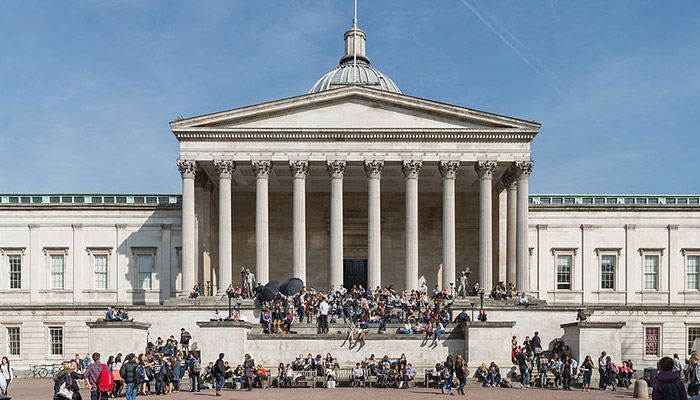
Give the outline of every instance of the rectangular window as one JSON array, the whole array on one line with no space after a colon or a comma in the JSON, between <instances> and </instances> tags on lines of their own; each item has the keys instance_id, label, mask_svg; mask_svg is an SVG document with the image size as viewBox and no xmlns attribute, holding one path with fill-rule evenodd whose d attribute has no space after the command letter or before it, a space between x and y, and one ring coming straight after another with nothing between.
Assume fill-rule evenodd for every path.
<instances>
[{"instance_id":1,"label":"rectangular window","mask_svg":"<svg viewBox=\"0 0 700 400\"><path fill-rule=\"evenodd\" d=\"M153 256L154 255L137 255L138 271L138 276L139 288L144 289L151 289L152 287Z\"/></svg>"},{"instance_id":2,"label":"rectangular window","mask_svg":"<svg viewBox=\"0 0 700 400\"><path fill-rule=\"evenodd\" d=\"M601 255L601 289L614 289L615 276L616 256L614 255Z\"/></svg>"},{"instance_id":3,"label":"rectangular window","mask_svg":"<svg viewBox=\"0 0 700 400\"><path fill-rule=\"evenodd\" d=\"M93 260L94 262L95 286L96 289L107 289L108 263L108 255L95 255Z\"/></svg>"},{"instance_id":4,"label":"rectangular window","mask_svg":"<svg viewBox=\"0 0 700 400\"><path fill-rule=\"evenodd\" d=\"M659 255L644 255L644 290L658 290L658 281L659 259Z\"/></svg>"},{"instance_id":5,"label":"rectangular window","mask_svg":"<svg viewBox=\"0 0 700 400\"><path fill-rule=\"evenodd\" d=\"M645 327L645 356L653 356L658 357L660 354L660 327Z\"/></svg>"},{"instance_id":6,"label":"rectangular window","mask_svg":"<svg viewBox=\"0 0 700 400\"><path fill-rule=\"evenodd\" d=\"M10 356L20 356L21 343L20 340L20 327L8 327L6 333L7 331L7 351Z\"/></svg>"},{"instance_id":7,"label":"rectangular window","mask_svg":"<svg viewBox=\"0 0 700 400\"><path fill-rule=\"evenodd\" d=\"M51 289L64 289L64 283L65 259L64 255L50 255L51 273Z\"/></svg>"},{"instance_id":8,"label":"rectangular window","mask_svg":"<svg viewBox=\"0 0 700 400\"><path fill-rule=\"evenodd\" d=\"M569 255L557 255L557 289L571 290L571 269L573 256Z\"/></svg>"},{"instance_id":9,"label":"rectangular window","mask_svg":"<svg viewBox=\"0 0 700 400\"><path fill-rule=\"evenodd\" d=\"M686 258L687 274L687 290L696 290L700 289L699 283L698 279L700 271L700 256L689 256Z\"/></svg>"},{"instance_id":10,"label":"rectangular window","mask_svg":"<svg viewBox=\"0 0 700 400\"><path fill-rule=\"evenodd\" d=\"M700 327L688 327L688 332L687 336L688 340L688 348L687 355L691 355L695 351L700 351ZM694 348L695 340L699 340L698 346Z\"/></svg>"},{"instance_id":11,"label":"rectangular window","mask_svg":"<svg viewBox=\"0 0 700 400\"><path fill-rule=\"evenodd\" d=\"M63 356L63 327L49 327L49 354L53 356Z\"/></svg>"},{"instance_id":12,"label":"rectangular window","mask_svg":"<svg viewBox=\"0 0 700 400\"><path fill-rule=\"evenodd\" d=\"M22 259L22 255L8 255L9 267L9 289L21 289L21 281Z\"/></svg>"}]
</instances>

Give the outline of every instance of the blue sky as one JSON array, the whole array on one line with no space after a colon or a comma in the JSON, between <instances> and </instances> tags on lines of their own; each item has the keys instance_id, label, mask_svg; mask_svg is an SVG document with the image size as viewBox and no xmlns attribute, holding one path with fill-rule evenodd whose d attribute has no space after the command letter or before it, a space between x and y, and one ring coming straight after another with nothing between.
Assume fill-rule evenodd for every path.
<instances>
[{"instance_id":1,"label":"blue sky","mask_svg":"<svg viewBox=\"0 0 700 400\"><path fill-rule=\"evenodd\" d=\"M188 117L306 93L319 77L336 66L342 54L342 33L351 26L352 0L318 1L26 1L0 0L0 193L180 193L181 183L175 164L179 147L167 124L181 115ZM532 148L535 165L530 185L530 193L700 193L697 164L700 132L700 0L618 1L359 0L359 22L368 35L367 53L375 66L392 78L406 94L543 123Z\"/></svg>"}]
</instances>

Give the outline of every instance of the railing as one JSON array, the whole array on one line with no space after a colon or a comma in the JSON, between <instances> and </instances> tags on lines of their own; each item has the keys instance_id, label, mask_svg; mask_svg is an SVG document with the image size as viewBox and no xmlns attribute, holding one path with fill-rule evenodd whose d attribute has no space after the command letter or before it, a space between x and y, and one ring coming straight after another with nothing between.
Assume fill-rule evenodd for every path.
<instances>
[{"instance_id":1,"label":"railing","mask_svg":"<svg viewBox=\"0 0 700 400\"><path fill-rule=\"evenodd\" d=\"M696 206L700 205L700 196L696 195L529 195L529 203L537 205L549 205L556 206L560 205L575 206L579 205L586 206L610 206L614 205L631 206L639 205L668 206Z\"/></svg>"},{"instance_id":2,"label":"railing","mask_svg":"<svg viewBox=\"0 0 700 400\"><path fill-rule=\"evenodd\" d=\"M115 205L137 205L141 204L150 205L166 205L181 204L182 200L182 195L176 195L165 194L157 195L121 195L117 194L107 195L60 194L42 195L11 195L0 195L0 204L43 204L52 205L62 204Z\"/></svg>"}]
</instances>

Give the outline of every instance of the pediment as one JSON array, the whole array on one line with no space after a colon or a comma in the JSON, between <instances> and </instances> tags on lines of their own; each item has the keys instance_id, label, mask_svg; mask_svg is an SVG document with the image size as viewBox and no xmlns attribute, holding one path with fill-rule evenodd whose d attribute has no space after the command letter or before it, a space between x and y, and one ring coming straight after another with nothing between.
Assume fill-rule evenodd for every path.
<instances>
[{"instance_id":1,"label":"pediment","mask_svg":"<svg viewBox=\"0 0 700 400\"><path fill-rule=\"evenodd\" d=\"M375 131L401 131L446 132L450 131L495 132L532 133L533 138L541 126L535 122L522 120L418 98L359 86L348 86L332 90L285 99L171 122L171 128L175 134L189 132L231 132L235 131L262 132L304 130Z\"/></svg>"}]
</instances>

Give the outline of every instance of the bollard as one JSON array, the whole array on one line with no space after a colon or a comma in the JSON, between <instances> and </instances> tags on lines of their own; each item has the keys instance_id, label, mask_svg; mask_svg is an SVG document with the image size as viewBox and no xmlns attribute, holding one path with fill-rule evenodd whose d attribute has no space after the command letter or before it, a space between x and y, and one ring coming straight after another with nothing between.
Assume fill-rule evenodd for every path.
<instances>
[{"instance_id":1,"label":"bollard","mask_svg":"<svg viewBox=\"0 0 700 400\"><path fill-rule=\"evenodd\" d=\"M648 387L647 383L645 380L641 379L637 379L634 384L634 389L633 398L638 399L636 398L643 399L647 399L649 398Z\"/></svg>"}]
</instances>

